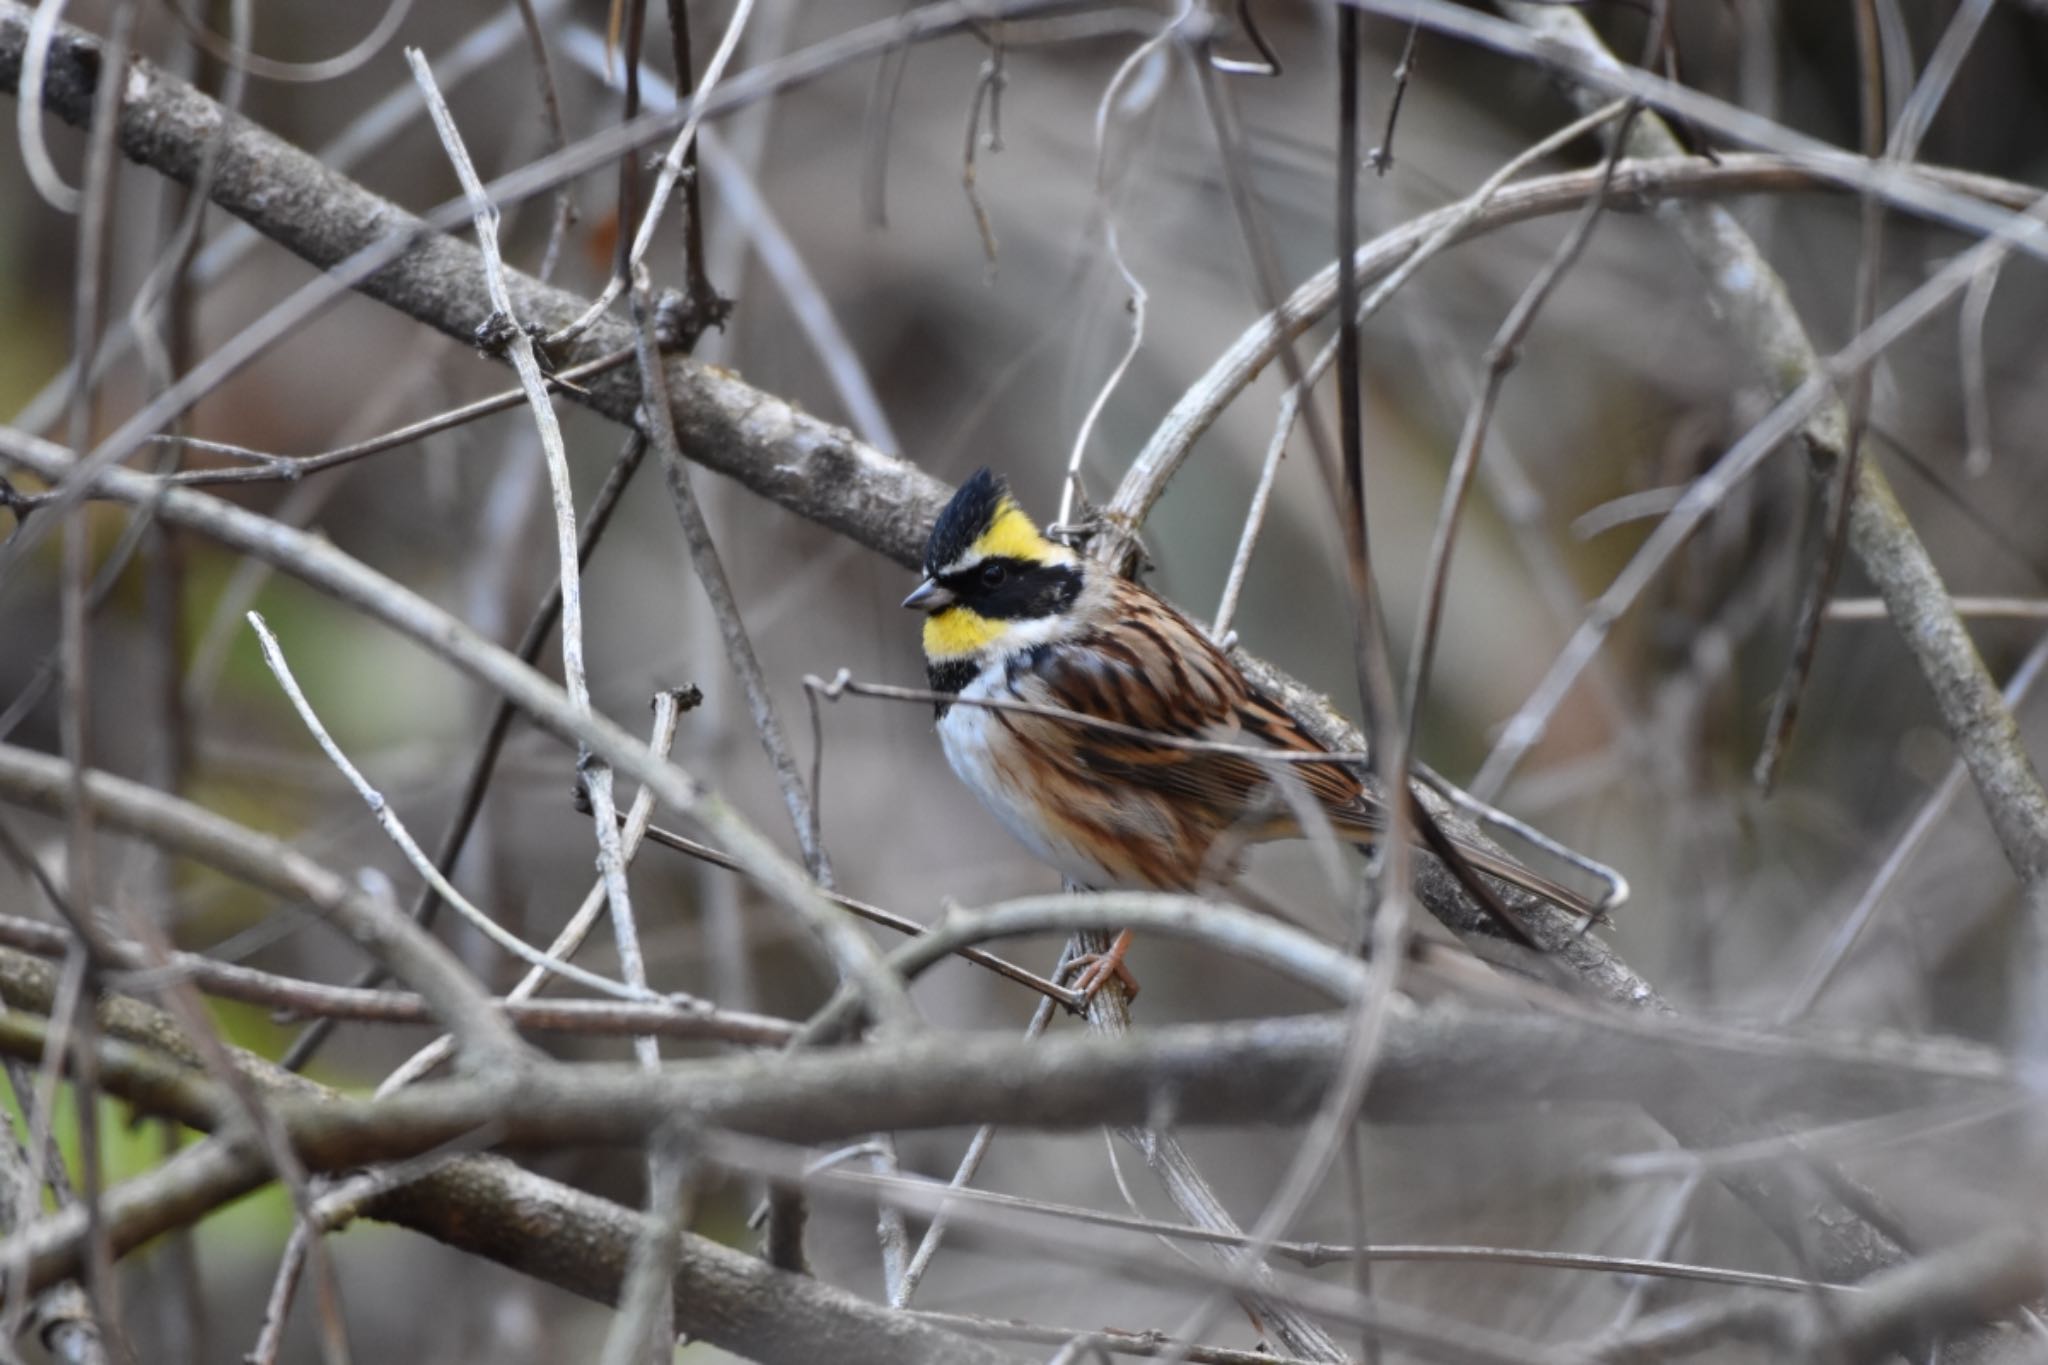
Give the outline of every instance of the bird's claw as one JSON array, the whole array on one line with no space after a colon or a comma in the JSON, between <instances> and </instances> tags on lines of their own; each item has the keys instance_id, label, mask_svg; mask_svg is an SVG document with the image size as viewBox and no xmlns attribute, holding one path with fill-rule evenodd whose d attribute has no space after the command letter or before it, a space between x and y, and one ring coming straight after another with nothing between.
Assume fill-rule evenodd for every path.
<instances>
[{"instance_id":1,"label":"bird's claw","mask_svg":"<svg viewBox=\"0 0 2048 1365\"><path fill-rule=\"evenodd\" d=\"M1124 961L1132 939L1128 930L1118 934L1107 951L1080 955L1069 962L1069 970L1078 972L1073 988L1082 1002L1088 1002L1112 977L1122 983L1128 1000L1135 1000L1139 993L1139 983Z\"/></svg>"}]
</instances>

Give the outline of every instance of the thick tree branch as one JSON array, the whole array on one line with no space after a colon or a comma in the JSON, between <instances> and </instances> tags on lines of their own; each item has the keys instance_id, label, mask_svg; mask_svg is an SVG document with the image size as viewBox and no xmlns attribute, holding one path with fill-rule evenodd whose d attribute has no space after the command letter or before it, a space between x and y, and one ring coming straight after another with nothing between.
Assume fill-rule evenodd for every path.
<instances>
[{"instance_id":1,"label":"thick tree branch","mask_svg":"<svg viewBox=\"0 0 2048 1365\"><path fill-rule=\"evenodd\" d=\"M243 1053L235 1059L266 1092L311 1166L328 1169L434 1150L449 1142L488 1140L554 1145L637 1142L675 1120L801 1142L847 1137L887 1121L901 1127L993 1120L1035 1127L1145 1122L1166 1101L1182 1123L1297 1120L1312 1110L1341 1060L1343 1020L1328 1017L1178 1028L1119 1038L1066 1037L1032 1044L1001 1036L917 1040L836 1052L669 1065L655 1078L633 1065L539 1067L515 1085L462 1080L420 1086L381 1101L349 1100ZM1832 1046L1758 1035L1679 1028L1632 1029L1533 1011L1396 1010L1366 1112L1389 1120L1522 1111L1534 1099L1626 1100L1671 1083L1676 1067L1768 1107L1875 1109L1993 1093L2006 1082L2001 1059L1961 1045ZM607 1302L616 1294L641 1215L543 1181L500 1161L456 1159L365 1209ZM901 1355L874 1354L884 1334L906 1331L898 1317L695 1238L687 1238L677 1303L679 1326L766 1360L817 1359L818 1333L845 1332L864 1345L834 1359L982 1360L921 1338L888 1338ZM205 1127L230 1111L217 1085L192 1068L198 1054L166 1015L117 995L101 1003L102 1073L111 1094ZM108 1211L123 1246L194 1219L266 1178L259 1148L228 1138L113 1192ZM58 980L51 964L0 949L0 1051L39 1054ZM83 1226L47 1219L30 1238L34 1283L50 1283L74 1272ZM759 1295L800 1297L789 1333L760 1338Z\"/></svg>"},{"instance_id":2,"label":"thick tree branch","mask_svg":"<svg viewBox=\"0 0 2048 1365\"><path fill-rule=\"evenodd\" d=\"M654 1073L626 1063L530 1064L518 1076L462 1078L414 1086L377 1099L276 1097L276 1118L310 1168L327 1170L408 1157L476 1137L534 1146L633 1145L675 1123L805 1144L838 1141L886 1127L907 1130L995 1123L1038 1130L1145 1124L1167 1103L1178 1122L1191 1125L1289 1123L1312 1115L1342 1056L1343 1021L1330 1016L1304 1016L1248 1023L1173 1026L1137 1035L1021 1041L1005 1034L928 1037L852 1049L676 1062ZM1766 1111L1776 1104L1819 1115L1869 1114L1954 1100L1980 1101L2007 1093L2003 1062L1962 1045L1849 1046L1702 1028L1633 1029L1528 1011L1478 1011L1447 1005L1421 1009L1396 1003L1364 1114L1393 1123L1513 1114L1534 1102L1632 1102L1674 1084L1706 1084ZM217 1082L115 1037L102 1050L102 1080L110 1095L209 1131L239 1113ZM0 1016L0 1054L39 1058L49 1030L43 1018L18 1012Z\"/></svg>"}]
</instances>

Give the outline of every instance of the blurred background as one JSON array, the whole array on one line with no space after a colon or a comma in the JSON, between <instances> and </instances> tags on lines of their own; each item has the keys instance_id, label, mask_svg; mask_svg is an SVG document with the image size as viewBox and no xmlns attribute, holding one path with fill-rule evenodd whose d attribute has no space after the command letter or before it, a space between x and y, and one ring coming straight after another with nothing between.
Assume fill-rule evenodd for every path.
<instances>
[{"instance_id":1,"label":"blurred background","mask_svg":"<svg viewBox=\"0 0 2048 1365\"><path fill-rule=\"evenodd\" d=\"M953 482L989 464L1047 521L1084 419L1133 336L1132 292L1107 249L1109 226L1144 294L1142 343L1086 443L1086 487L1106 498L1166 410L1263 310L1185 55L1168 44L1104 99L1138 39L1087 19L1005 24L840 69L711 124L703 196L710 278L736 308L697 353ZM1629 615L1500 797L1503 807L1627 874L1635 893L1611 930L1616 949L1686 1012L1755 1020L1778 1015L1950 767L1951 752L1913 663L1883 620L1829 623L1778 790L1766 800L1749 781L1808 558L1809 471L1789 444L1735 491ZM1541 315L1505 388L1453 575L1419 754L1455 780L1470 777L1583 614L1670 504L1610 504L1696 478L1769 408L1749 361L1729 348L1677 243L1647 214L1611 211ZM120 576L94 618L92 696L98 758L291 839L339 869L376 868L409 900L415 878L310 741L262 664L241 611L265 613L327 725L426 844L446 822L492 700L440 662L312 591L181 535ZM2043 272L2014 259L1983 315L1987 426L1971 459L1957 309L1941 311L1875 367L1868 441L1956 594L2042 597ZM544 473L529 415L520 407L301 482L226 491L238 502L305 526L510 644L555 573ZM1363 1224L1375 1241L1465 1241L1655 1255L1683 1181L1614 1175L1611 1159L1671 1142L1638 1114L1568 1111L1507 1134L1475 1124L1366 1130ZM1364 330L1370 532L1398 661L1405 659L1442 482L1495 328L1569 226L1564 217L1491 232L1430 262ZM308 150L360 138L380 104L398 113L382 137L330 162L414 212L458 193L405 69L403 46L427 52L487 178L548 150L533 64L511 5L451 0L408 13L393 39L351 71L320 83L249 82L246 114ZM917 918L1057 887L955 784L922 706L849 698L821 708L823 832L842 890ZM795 840L658 480L643 470L585 579L590 673L599 709L639 731L655 688L699 686L675 753L792 852ZM1832 1028L1933 1030L2009 1042L2015 884L1967 784L1887 887L1880 912L1810 1012ZM697 486L799 758L812 760L804 675L923 685L909 573L727 482L700 472ZM291 456L329 450L510 386L509 370L366 299L344 298L198 406L189 434ZM547 1360L596 1349L607 1313L395 1229L362 1225L335 1238L356 1348L414 1360ZM1360 179L1367 236L1453 200L1576 113L1556 83L1523 62L1425 34L1383 175ZM1225 77L1247 127L1249 176L1289 289L1328 262L1334 248L1334 16L1328 5L1253 0L1283 74ZM1847 1L1674 6L1678 74L1689 84L1827 142L1857 146L1860 75ZM734 876L650 847L633 869L655 985L800 1018L829 988L785 920ZM1335 515L1306 440L1295 437L1234 624L1243 646L1358 711ZM527 938L553 933L591 881L590 822L572 806L573 754L518 725L458 882ZM1205 437L1144 531L1152 585L1201 619L1213 617L1286 381L1275 367ZM2048 22L2013 5L1994 12L1924 142L1925 160L2038 184L2048 146ZM66 365L77 224L37 195L9 136L0 158L0 413L27 408ZM130 851L99 882L187 946L326 981L353 977L353 953L291 906ZM1087 1326L1171 1326L1195 1299L954 1233L918 1305ZM289 1220L273 1193L202 1230L203 1341L171 1311L172 1259L135 1257L133 1312L157 1315L165 1359L222 1358L249 1343ZM1586 1335L1640 1305L1630 1281L1550 1270L1392 1265L1374 1270L1374 1290L1552 1340ZM1764 245L1824 352L1852 334L1860 206L1809 192L1729 203ZM1312 1002L1256 968L1141 939L1139 1024L1287 1012ZM206 355L310 275L290 254L259 241L191 293L184 354ZM1100 1137L997 1139L985 1187L1122 1208ZM0 584L0 709L35 684L57 639L56 538ZM539 3L572 139L618 118L605 58L605 4ZM183 198L151 171L120 169L108 295L117 319L155 262ZM739 71L902 9L883 0L759 0L734 60ZM1673 1254L1776 1271L1797 1262L1711 1185L1688 1207ZM255 50L298 63L347 51L376 20L357 6L259 5ZM928 975L917 998L939 1027L1015 1030L1033 998L959 961ZM1256 1215L1295 1139L1272 1134L1197 1134L1190 1145L1241 1220ZM617 179L610 164L580 179L556 282L595 295L613 257ZM312 1075L366 1088L425 1040L423 1031L351 1024L318 1055ZM1968 1177L1967 1134L1901 1212L1937 1241L1998 1191ZM814 1227L820 1273L877 1293L872 1212L827 1205ZM1898 215L1888 221L1880 298L1892 301L1969 241ZM1336 938L1350 926L1301 849L1258 856L1259 883ZM1366 19L1367 141L1380 138L1407 25ZM642 1198L639 1160L601 1152L544 1159L541 1169L632 1204ZM623 441L621 429L562 404L579 494L588 500ZM140 50L217 91L222 73L159 7L142 10ZM1973 621L1977 643L2002 681L2041 634L2041 618ZM1909 80L1954 12L1947 0L1895 0ZM506 258L533 272L547 249L550 204L539 198L507 209ZM245 1006L217 1005L228 1038L275 1057L298 1029ZM709 1190L698 1230L751 1247L745 1181ZM150 389L132 355L109 372L95 415L103 435ZM673 77L662 6L650 6L645 99L659 106ZM1641 51L1643 15L1619 5L1585 7L1619 54ZM905 1166L947 1176L966 1135L906 1139ZM13 741L58 748L55 692L18 715ZM501 989L518 965L471 933L442 930ZM1291 1230L1303 1240L1352 1237L1346 1195ZM688 7L701 64L733 12L712 0ZM13 815L48 865L62 866L62 828ZM663 231L651 262L660 283L681 283L680 233ZM50 156L75 184L83 139L51 126ZM117 1143L117 1175L158 1159L151 1132ZM92 509L97 552L113 551L126 514ZM0 867L10 913L43 914L25 884ZM560 1051L626 1057L626 1042L548 1040ZM1593 165L1591 138L1535 169ZM65 20L101 31L105 5L72 4ZM1168 1211L1126 1153L1141 1203ZM1043 971L1058 943L1015 946ZM978 90L999 60L999 112ZM1852 563L1836 595L1869 595ZM1256 1339L1233 1315L1215 1339ZM837 320L826 346L802 317Z\"/></svg>"}]
</instances>

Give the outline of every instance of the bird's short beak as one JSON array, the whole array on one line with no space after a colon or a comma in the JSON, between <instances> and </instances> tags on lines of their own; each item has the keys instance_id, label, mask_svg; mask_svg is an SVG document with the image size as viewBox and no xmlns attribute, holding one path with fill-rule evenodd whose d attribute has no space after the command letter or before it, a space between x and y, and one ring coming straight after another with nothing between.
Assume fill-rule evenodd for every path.
<instances>
[{"instance_id":1,"label":"bird's short beak","mask_svg":"<svg viewBox=\"0 0 2048 1365\"><path fill-rule=\"evenodd\" d=\"M903 608L937 610L951 604L956 600L953 593L933 579L927 578L901 602Z\"/></svg>"}]
</instances>

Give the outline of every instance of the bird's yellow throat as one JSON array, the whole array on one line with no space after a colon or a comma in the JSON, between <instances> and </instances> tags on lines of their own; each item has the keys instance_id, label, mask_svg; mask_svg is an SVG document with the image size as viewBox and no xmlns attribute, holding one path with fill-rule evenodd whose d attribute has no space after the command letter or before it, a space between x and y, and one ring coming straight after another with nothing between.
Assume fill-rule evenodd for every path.
<instances>
[{"instance_id":1,"label":"bird's yellow throat","mask_svg":"<svg viewBox=\"0 0 2048 1365\"><path fill-rule=\"evenodd\" d=\"M985 617L964 606L954 605L929 615L923 625L923 648L928 661L947 662L976 656L999 639L1008 627L1005 622Z\"/></svg>"}]
</instances>

